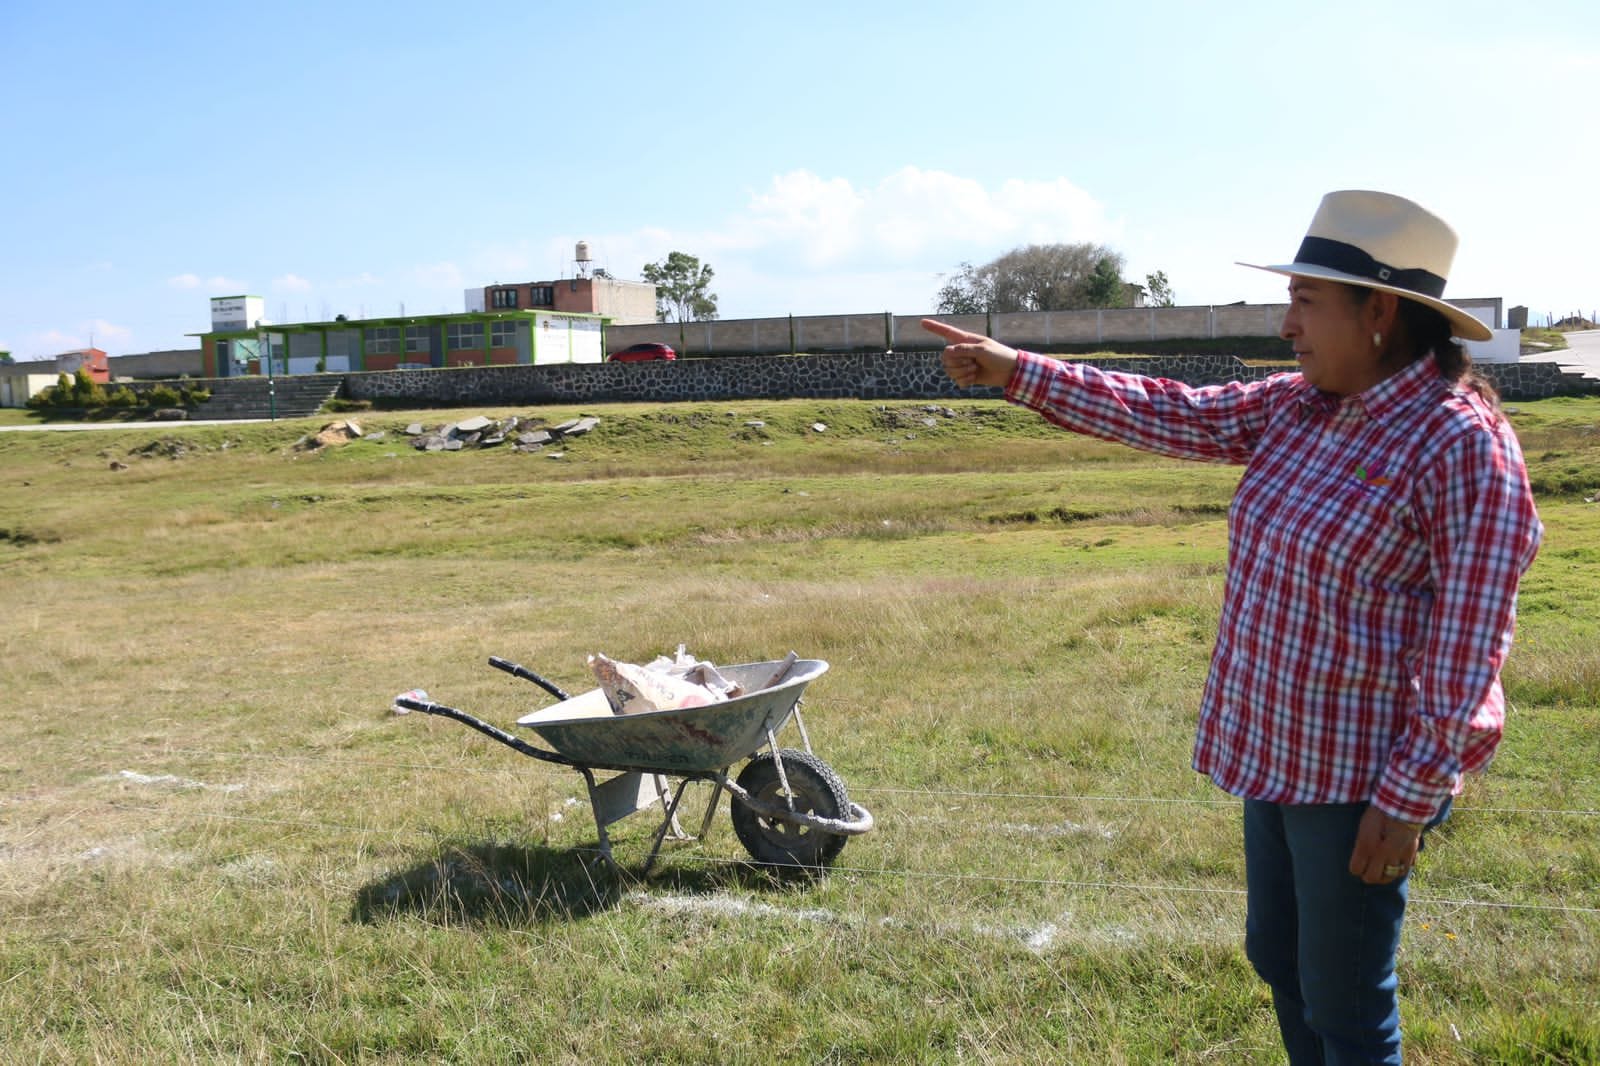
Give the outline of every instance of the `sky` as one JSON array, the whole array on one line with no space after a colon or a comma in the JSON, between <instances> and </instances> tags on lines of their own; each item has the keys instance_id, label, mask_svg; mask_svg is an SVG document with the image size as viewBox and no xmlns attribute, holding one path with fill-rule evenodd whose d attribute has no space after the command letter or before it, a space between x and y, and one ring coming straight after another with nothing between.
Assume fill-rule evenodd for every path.
<instances>
[{"instance_id":1,"label":"sky","mask_svg":"<svg viewBox=\"0 0 1600 1066\"><path fill-rule=\"evenodd\" d=\"M93 344L114 355L197 346L213 296L260 294L273 322L461 311L466 287L572 277L580 238L598 265L627 280L676 249L710 264L721 317L931 311L945 276L1028 243L1094 241L1122 253L1129 281L1163 270L1179 304L1281 301L1285 279L1234 264L1289 262L1323 193L1372 187L1410 197L1444 217L1462 237L1446 296L1499 297L1538 316L1600 306L1600 6L1589 0L1298 3L842 2L437 4L403 0L257 4L0 1L0 349L23 361Z\"/></svg>"}]
</instances>

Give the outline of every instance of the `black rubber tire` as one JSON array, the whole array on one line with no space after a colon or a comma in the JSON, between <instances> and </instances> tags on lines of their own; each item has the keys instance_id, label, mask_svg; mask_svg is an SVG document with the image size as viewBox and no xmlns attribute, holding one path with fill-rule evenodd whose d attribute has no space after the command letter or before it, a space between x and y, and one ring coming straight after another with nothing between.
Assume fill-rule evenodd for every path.
<instances>
[{"instance_id":1,"label":"black rubber tire","mask_svg":"<svg viewBox=\"0 0 1600 1066\"><path fill-rule=\"evenodd\" d=\"M731 807L731 818L737 837L756 861L768 866L814 868L830 864L848 842L848 835L831 833L762 816L734 797ZM779 752L797 812L833 819L849 819L851 810L844 783L828 765L805 751L782 748ZM754 797L771 806L786 807L786 798L773 754L764 753L753 758L740 773L736 783Z\"/></svg>"}]
</instances>

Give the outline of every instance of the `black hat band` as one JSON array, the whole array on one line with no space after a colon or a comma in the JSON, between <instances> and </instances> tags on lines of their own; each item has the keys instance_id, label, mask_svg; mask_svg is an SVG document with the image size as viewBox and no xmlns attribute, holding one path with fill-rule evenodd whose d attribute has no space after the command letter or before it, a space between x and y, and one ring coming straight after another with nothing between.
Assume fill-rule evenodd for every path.
<instances>
[{"instance_id":1,"label":"black hat band","mask_svg":"<svg viewBox=\"0 0 1600 1066\"><path fill-rule=\"evenodd\" d=\"M1386 285L1438 299L1442 298L1446 282L1444 278L1422 268L1404 269L1396 268L1377 260L1361 248L1344 242L1312 236L1306 236L1295 258L1296 263L1320 266L1368 279Z\"/></svg>"}]
</instances>

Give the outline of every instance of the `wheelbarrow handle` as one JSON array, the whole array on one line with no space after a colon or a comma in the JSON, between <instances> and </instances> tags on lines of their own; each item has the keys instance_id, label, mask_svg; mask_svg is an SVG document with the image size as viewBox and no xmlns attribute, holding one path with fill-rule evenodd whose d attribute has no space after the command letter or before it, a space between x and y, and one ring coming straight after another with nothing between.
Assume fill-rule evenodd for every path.
<instances>
[{"instance_id":1,"label":"wheelbarrow handle","mask_svg":"<svg viewBox=\"0 0 1600 1066\"><path fill-rule=\"evenodd\" d=\"M403 709L451 719L460 722L525 755L564 766L576 766L572 761L556 753L537 748L516 736L461 710L431 701L403 695L396 698L394 704Z\"/></svg>"},{"instance_id":2,"label":"wheelbarrow handle","mask_svg":"<svg viewBox=\"0 0 1600 1066\"><path fill-rule=\"evenodd\" d=\"M519 678L536 684L560 700L571 699L570 695L552 682L518 664L497 656L491 656L488 660L489 665Z\"/></svg>"}]
</instances>

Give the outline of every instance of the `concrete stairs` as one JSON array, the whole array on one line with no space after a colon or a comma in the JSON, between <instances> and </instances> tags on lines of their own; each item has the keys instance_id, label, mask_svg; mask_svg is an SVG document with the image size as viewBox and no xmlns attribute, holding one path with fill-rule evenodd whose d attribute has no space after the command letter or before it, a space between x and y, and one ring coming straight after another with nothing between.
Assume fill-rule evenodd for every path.
<instances>
[{"instance_id":1,"label":"concrete stairs","mask_svg":"<svg viewBox=\"0 0 1600 1066\"><path fill-rule=\"evenodd\" d=\"M317 413L321 406L340 392L345 381L342 374L313 374L273 378L269 393L269 380L264 377L242 377L210 380L211 399L193 410L194 419L255 419L304 417Z\"/></svg>"}]
</instances>

